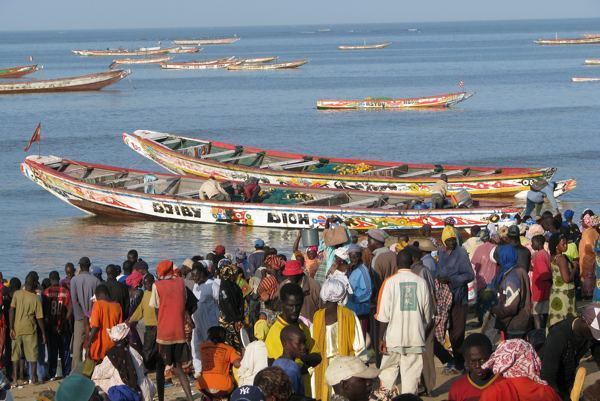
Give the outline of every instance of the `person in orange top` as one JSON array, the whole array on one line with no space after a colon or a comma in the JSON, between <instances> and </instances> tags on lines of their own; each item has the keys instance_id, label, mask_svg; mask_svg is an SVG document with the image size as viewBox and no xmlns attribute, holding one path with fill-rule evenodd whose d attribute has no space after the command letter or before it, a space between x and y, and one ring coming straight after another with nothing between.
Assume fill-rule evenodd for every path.
<instances>
[{"instance_id":1,"label":"person in orange top","mask_svg":"<svg viewBox=\"0 0 600 401\"><path fill-rule=\"evenodd\" d=\"M241 358L237 351L231 346L225 343L226 335L226 330L222 327L218 326L214 326L208 329L208 341L202 343L200 347L200 352L203 370L196 383L196 387L201 391L207 394L211 399L220 398L227 398L234 389L234 385L230 371L232 366L240 368Z\"/></svg>"},{"instance_id":2,"label":"person in orange top","mask_svg":"<svg viewBox=\"0 0 600 401\"><path fill-rule=\"evenodd\" d=\"M122 309L119 303L110 301L108 288L102 284L95 288L96 301L92 308L90 319L90 331L87 343L86 351L90 358L95 361L102 361L107 352L114 344L109 335L107 330L123 321Z\"/></svg>"},{"instance_id":3,"label":"person in orange top","mask_svg":"<svg viewBox=\"0 0 600 401\"><path fill-rule=\"evenodd\" d=\"M494 374L501 374L504 380L495 382L481 393L480 401L561 401L559 395L545 381L540 378L541 362L533 346L524 340L520 339L513 339L502 342L486 363L481 368L486 369L491 369Z\"/></svg>"},{"instance_id":4,"label":"person in orange top","mask_svg":"<svg viewBox=\"0 0 600 401\"><path fill-rule=\"evenodd\" d=\"M580 275L582 283L582 295L584 299L591 299L593 295L593 290L595 286L595 257L594 246L596 241L600 239L600 235L598 232L598 224L600 221L589 208L582 215L582 226L583 230L581 236L578 249L579 253L579 261Z\"/></svg>"}]
</instances>

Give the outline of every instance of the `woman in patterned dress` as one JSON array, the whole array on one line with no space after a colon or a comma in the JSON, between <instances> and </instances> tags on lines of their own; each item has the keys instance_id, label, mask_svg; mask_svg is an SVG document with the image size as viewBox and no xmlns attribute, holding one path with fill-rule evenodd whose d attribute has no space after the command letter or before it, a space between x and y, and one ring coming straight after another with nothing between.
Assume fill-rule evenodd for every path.
<instances>
[{"instance_id":1,"label":"woman in patterned dress","mask_svg":"<svg viewBox=\"0 0 600 401\"><path fill-rule=\"evenodd\" d=\"M570 316L576 317L575 293L574 276L575 272L569 259L563 254L567 248L567 241L564 235L556 233L550 237L549 244L549 248L551 255L551 262L552 278L553 282L550 297L550 307L548 324L548 328Z\"/></svg>"}]
</instances>

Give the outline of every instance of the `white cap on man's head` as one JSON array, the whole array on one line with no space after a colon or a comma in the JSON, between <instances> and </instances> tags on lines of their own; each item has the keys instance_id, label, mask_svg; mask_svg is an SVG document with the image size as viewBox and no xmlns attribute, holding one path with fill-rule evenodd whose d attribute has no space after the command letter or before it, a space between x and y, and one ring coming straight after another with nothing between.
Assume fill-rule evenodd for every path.
<instances>
[{"instance_id":1,"label":"white cap on man's head","mask_svg":"<svg viewBox=\"0 0 600 401\"><path fill-rule=\"evenodd\" d=\"M331 386L336 385L345 380L355 377L367 379L375 379L379 374L379 370L375 368L367 366L357 356L337 356L329 364L326 371L326 377L327 383Z\"/></svg>"}]
</instances>

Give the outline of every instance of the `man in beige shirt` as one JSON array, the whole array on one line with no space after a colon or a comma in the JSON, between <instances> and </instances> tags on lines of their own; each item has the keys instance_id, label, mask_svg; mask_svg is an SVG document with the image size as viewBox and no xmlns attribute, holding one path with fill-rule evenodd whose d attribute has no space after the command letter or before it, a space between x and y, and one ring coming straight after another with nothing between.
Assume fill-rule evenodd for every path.
<instances>
[{"instance_id":1,"label":"man in beige shirt","mask_svg":"<svg viewBox=\"0 0 600 401\"><path fill-rule=\"evenodd\" d=\"M214 176L210 176L208 180L202 184L199 190L199 196L200 200L207 200L228 201L230 200L230 196L222 187L219 182L216 181Z\"/></svg>"}]
</instances>

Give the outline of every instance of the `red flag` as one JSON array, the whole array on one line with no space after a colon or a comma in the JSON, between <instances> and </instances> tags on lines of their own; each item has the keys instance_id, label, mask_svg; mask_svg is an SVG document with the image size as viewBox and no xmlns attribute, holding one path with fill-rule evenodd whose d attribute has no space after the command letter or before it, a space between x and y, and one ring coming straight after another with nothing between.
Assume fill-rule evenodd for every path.
<instances>
[{"instance_id":1,"label":"red flag","mask_svg":"<svg viewBox=\"0 0 600 401\"><path fill-rule=\"evenodd\" d=\"M38 142L41 141L41 123L38 123L38 124L33 134L24 150L26 152L28 151L34 142Z\"/></svg>"}]
</instances>

